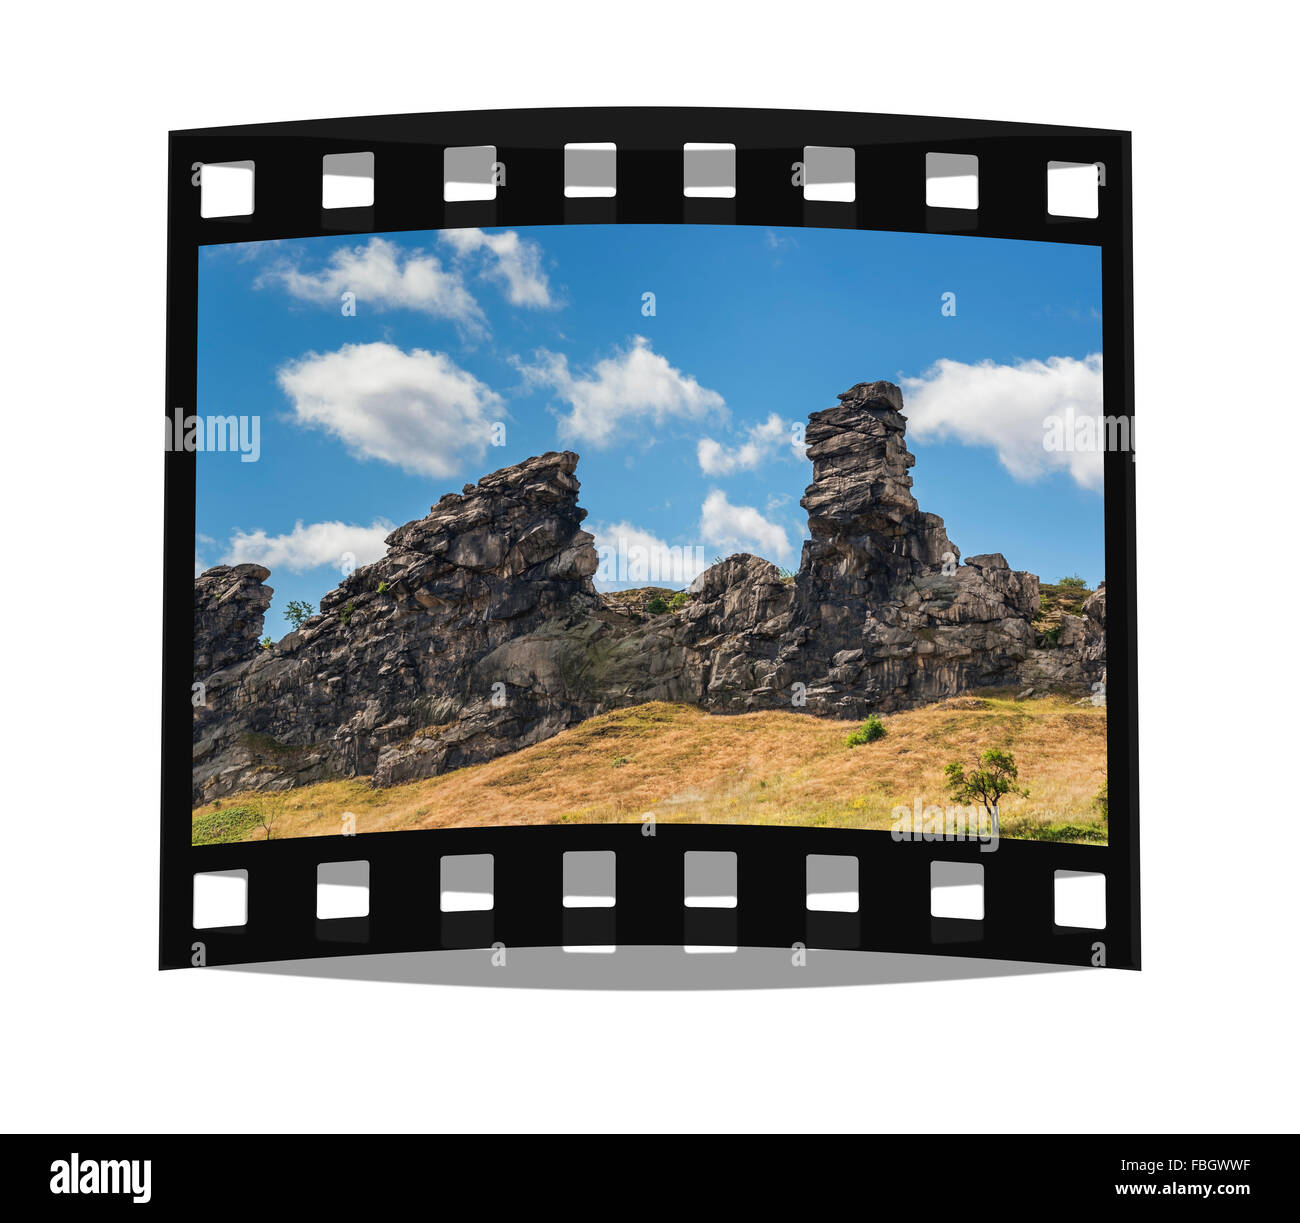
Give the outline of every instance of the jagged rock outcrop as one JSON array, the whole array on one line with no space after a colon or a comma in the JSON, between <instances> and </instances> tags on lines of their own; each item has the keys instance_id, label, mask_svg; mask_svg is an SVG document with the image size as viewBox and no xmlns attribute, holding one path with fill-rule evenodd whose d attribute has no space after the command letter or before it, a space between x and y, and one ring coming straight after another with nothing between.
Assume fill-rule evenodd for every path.
<instances>
[{"instance_id":1,"label":"jagged rock outcrop","mask_svg":"<svg viewBox=\"0 0 1300 1223\"><path fill-rule=\"evenodd\" d=\"M427 516L391 533L386 557L351 574L321 601L320 613L268 650L257 645L270 593L261 566L218 567L195 579L195 677L205 681L207 703L195 709L194 798L202 802L240 789L290 786L331 777L362 775L385 787L516 751L607 709L654 700L684 701L723 713L777 707L844 717L903 708L989 685L1085 685L1104 674L1105 589L1092 596L1050 649L1037 645L1038 579L993 553L961 561L938 516L921 511L913 497L901 394L890 382L861 383L839 397L839 406L812 414L806 436L814 476L803 498L811 533L793 581L760 557L735 554L700 574L680 611L656 616L621 609L598 595L591 580L599 562L578 501L577 454L551 453L508 467L439 500Z\"/></svg>"},{"instance_id":2,"label":"jagged rock outcrop","mask_svg":"<svg viewBox=\"0 0 1300 1223\"><path fill-rule=\"evenodd\" d=\"M1086 599L1082 608L1085 621L1085 630L1088 638L1086 662L1104 661L1105 651L1106 597L1106 583L1102 581L1095 592Z\"/></svg>"},{"instance_id":3,"label":"jagged rock outcrop","mask_svg":"<svg viewBox=\"0 0 1300 1223\"><path fill-rule=\"evenodd\" d=\"M194 783L196 799L252 787L293 785L329 777L373 774L387 745L440 732L441 749L424 757L430 773L488 757L506 743L512 749L540 739L584 715L560 685L493 706L495 676L481 687L476 665L505 643L521 639L554 618L583 618L600 604L590 579L597 566L592 537L579 527L586 512L577 506L576 454L549 453L484 478L479 484L441 498L427 517L394 530L384 559L355 571L321 600L320 612L268 651L257 646L261 615L239 663L222 653L224 669L207 678L206 703L195 710ZM201 602L209 596L211 571L196 581L196 625L211 614Z\"/></svg>"},{"instance_id":4,"label":"jagged rock outcrop","mask_svg":"<svg viewBox=\"0 0 1300 1223\"><path fill-rule=\"evenodd\" d=\"M195 579L193 668L195 680L201 680L213 673L249 657L257 650L265 614L273 595L273 589L263 584L270 575L269 570L257 564L242 564L234 567L224 565L209 569Z\"/></svg>"},{"instance_id":5,"label":"jagged rock outcrop","mask_svg":"<svg viewBox=\"0 0 1300 1223\"><path fill-rule=\"evenodd\" d=\"M959 565L960 551L947 537L941 517L921 511L911 493L913 457L905 446L901 391L890 382L861 383L839 396L840 406L812 414L806 435L814 478L800 503L808 510L811 539L806 541L796 587L796 618L802 633L783 650L783 680L794 666L807 686L807 701L813 711L851 716L917 704L975 687L1012 683L1035 641L1030 621L1038 607L1038 578L1011 570L1001 555L981 555Z\"/></svg>"},{"instance_id":6,"label":"jagged rock outcrop","mask_svg":"<svg viewBox=\"0 0 1300 1223\"><path fill-rule=\"evenodd\" d=\"M1039 688L1102 681L1103 687L1106 677L1105 642L1106 620L1106 592L1104 581L1096 591L1085 600L1078 615L1066 613L1060 617L1059 626L1042 648L1036 649L1021 668L1021 677L1032 686Z\"/></svg>"},{"instance_id":7,"label":"jagged rock outcrop","mask_svg":"<svg viewBox=\"0 0 1300 1223\"><path fill-rule=\"evenodd\" d=\"M938 516L921 512L911 492L910 469L916 461L905 446L901 391L889 382L860 383L839 396L840 406L811 414L806 432L807 455L813 464L813 480L800 503L808 511L811 539L805 543L802 568L811 578L804 590L807 604L829 595L874 601L889 598L899 582L958 557Z\"/></svg>"}]
</instances>

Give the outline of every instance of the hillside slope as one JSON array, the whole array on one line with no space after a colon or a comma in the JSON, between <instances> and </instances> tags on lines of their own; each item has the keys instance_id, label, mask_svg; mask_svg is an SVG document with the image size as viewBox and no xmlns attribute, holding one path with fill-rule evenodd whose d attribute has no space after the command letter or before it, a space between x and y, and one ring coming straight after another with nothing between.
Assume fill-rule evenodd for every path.
<instances>
[{"instance_id":1,"label":"hillside slope","mask_svg":"<svg viewBox=\"0 0 1300 1223\"><path fill-rule=\"evenodd\" d=\"M855 723L775 711L726 716L710 714L690 705L653 702L600 715L544 741L495 760L387 789L371 789L366 778L323 782L278 794L248 791L193 811L195 841L262 839L265 815L275 838L337 834L345 811L354 815L356 833L419 828L638 821L649 811L660 821L764 824L888 829L895 806L950 802L943 788L943 767L954 759L969 765L983 748L998 747L1012 751L1030 797L1006 799L1001 807L1003 836L1104 842L1106 823L1093 802L1106 777L1106 709L1056 696L1017 701L1006 691L986 691L887 716L885 739L849 749L845 740Z\"/></svg>"}]
</instances>

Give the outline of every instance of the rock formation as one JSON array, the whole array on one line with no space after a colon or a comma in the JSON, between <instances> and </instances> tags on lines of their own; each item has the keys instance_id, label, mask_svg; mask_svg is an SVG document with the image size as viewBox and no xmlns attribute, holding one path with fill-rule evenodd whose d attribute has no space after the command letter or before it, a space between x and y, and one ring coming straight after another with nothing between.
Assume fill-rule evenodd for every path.
<instances>
[{"instance_id":1,"label":"rock formation","mask_svg":"<svg viewBox=\"0 0 1300 1223\"><path fill-rule=\"evenodd\" d=\"M195 581L195 678L204 680L206 703L195 710L193 789L196 803L248 788L280 788L333 777L364 775L384 787L517 751L604 710L654 700L684 701L722 713L777 707L850 718L912 706L989 685L1085 686L1104 675L1105 590L1088 599L1081 616L1065 616L1053 647L1038 641L1039 583L995 553L961 563L939 517L920 511L912 494L901 392L888 382L855 385L830 409L812 414L806 436L814 477L803 498L811 534L792 582L762 558L735 554L698 576L683 609L658 616L632 612L601 596L591 582L599 561L578 500L577 454L549 453L501 470L440 499L427 517L394 530L383 559L355 571L321 601L320 612L268 650L257 643L271 595L262 566L217 567Z\"/></svg>"},{"instance_id":2,"label":"rock formation","mask_svg":"<svg viewBox=\"0 0 1300 1223\"><path fill-rule=\"evenodd\" d=\"M193 666L195 680L200 680L213 673L252 656L258 647L265 613L272 599L273 589L262 585L270 575L266 568L252 563L232 567L223 565L208 570L195 579L194 637Z\"/></svg>"}]
</instances>

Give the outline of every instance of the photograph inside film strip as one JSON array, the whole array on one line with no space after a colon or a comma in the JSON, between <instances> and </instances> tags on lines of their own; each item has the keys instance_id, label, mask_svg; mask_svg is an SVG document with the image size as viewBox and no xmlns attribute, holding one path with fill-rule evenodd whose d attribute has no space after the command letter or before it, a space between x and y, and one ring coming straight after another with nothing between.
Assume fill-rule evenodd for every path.
<instances>
[{"instance_id":1,"label":"photograph inside film strip","mask_svg":"<svg viewBox=\"0 0 1300 1223\"><path fill-rule=\"evenodd\" d=\"M1048 892L1101 879L1100 906L1077 930L1107 929L1105 888L1136 891L1132 722L1117 736L1106 692L1130 661L1107 647L1116 477L1132 460L1131 411L1106 395L1102 243L786 223L684 223L454 224L193 244L193 396L168 405L168 452L189 465L193 505L193 633L186 674L192 737L183 750L190 809L164 809L165 834L185 877L255 879L258 855L294 850L326 893L361 895L370 879L348 874L378 837L429 858L429 899L492 894L492 860L461 834L528 828L676 839L661 903L680 911L691 835L758 828L809 890L803 908L858 912L858 859L929 852L924 918L981 926L985 865L1039 871L1048 925L1069 928ZM382 185L372 153L323 156L323 206L364 210ZM979 205L977 158L955 155L920 184L942 216ZM699 168L704 198L735 195L735 149L676 145L686 175ZM439 158L466 192L512 182L494 148ZM596 145L571 160L575 195L613 193L615 157ZM214 202L224 173L252 199L251 164L206 168ZM444 842L466 863L464 881L446 876ZM1100 169L1088 163L1082 177L1095 211ZM797 158L786 191L804 193Z\"/></svg>"}]
</instances>

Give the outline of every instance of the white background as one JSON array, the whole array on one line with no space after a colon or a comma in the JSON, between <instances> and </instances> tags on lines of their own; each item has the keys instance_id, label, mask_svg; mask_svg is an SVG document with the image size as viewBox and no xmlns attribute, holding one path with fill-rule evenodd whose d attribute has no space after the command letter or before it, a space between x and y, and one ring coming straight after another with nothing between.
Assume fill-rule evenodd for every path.
<instances>
[{"instance_id":1,"label":"white background","mask_svg":"<svg viewBox=\"0 0 1300 1223\"><path fill-rule=\"evenodd\" d=\"M609 4L412 4L19 6L5 16L3 229L5 588L3 861L2 1125L7 1129L832 1128L899 1131L1295 1129L1296 750L1292 617L1296 608L1295 169L1293 71L1277 5L922 5ZM172 128L343 115L501 107L652 103L888 111L1128 128L1134 132L1145 971L1071 972L801 990L641 992L490 989L213 971L160 973L155 970L162 488L157 419L163 396L166 131Z\"/></svg>"}]
</instances>

